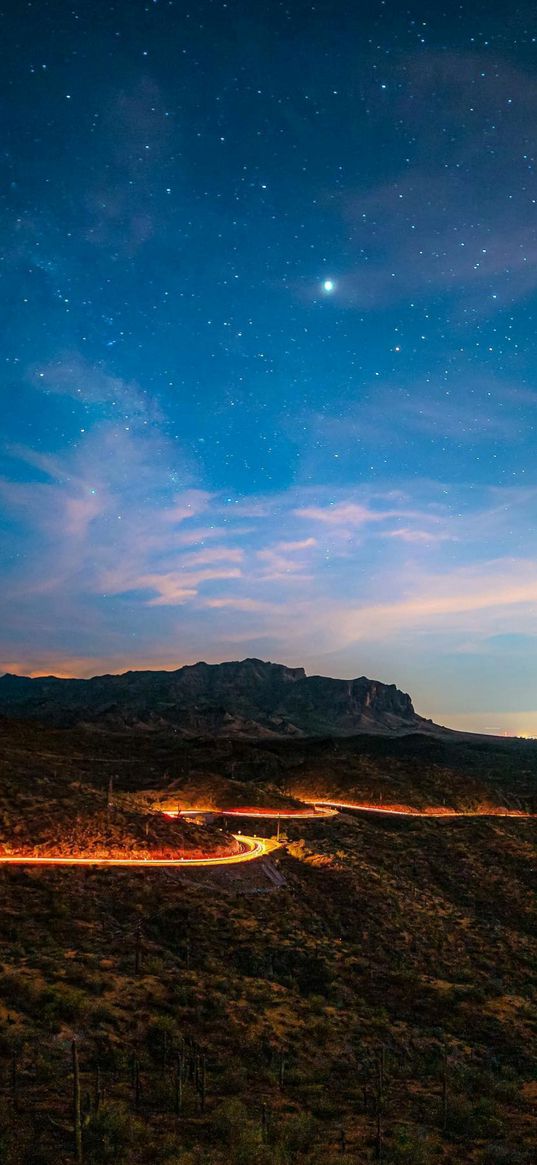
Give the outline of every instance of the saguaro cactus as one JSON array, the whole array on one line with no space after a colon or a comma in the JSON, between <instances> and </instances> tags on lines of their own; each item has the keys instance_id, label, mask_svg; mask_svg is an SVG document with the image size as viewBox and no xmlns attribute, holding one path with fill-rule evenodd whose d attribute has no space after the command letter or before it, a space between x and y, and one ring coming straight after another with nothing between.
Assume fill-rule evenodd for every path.
<instances>
[{"instance_id":1,"label":"saguaro cactus","mask_svg":"<svg viewBox=\"0 0 537 1165\"><path fill-rule=\"evenodd\" d=\"M383 1158L383 1116L384 1094L385 1070L385 1049L383 1045L380 1050L377 1063L376 1115L375 1157L377 1161L382 1162Z\"/></svg>"},{"instance_id":2,"label":"saguaro cactus","mask_svg":"<svg viewBox=\"0 0 537 1165\"><path fill-rule=\"evenodd\" d=\"M16 1051L13 1051L11 1061L11 1070L10 1074L11 1094L12 1102L15 1113L18 1113L19 1109L18 1084L18 1063Z\"/></svg>"},{"instance_id":3,"label":"saguaro cactus","mask_svg":"<svg viewBox=\"0 0 537 1165\"><path fill-rule=\"evenodd\" d=\"M378 1088L381 1101L383 1100L384 1092L385 1073L386 1061L386 1053L385 1046L381 1044L378 1060Z\"/></svg>"},{"instance_id":4,"label":"saguaro cactus","mask_svg":"<svg viewBox=\"0 0 537 1165\"><path fill-rule=\"evenodd\" d=\"M448 1060L446 1047L445 1049L444 1047L442 1057L442 1127L444 1131L447 1127L448 1119L448 1106L449 1102L448 1083Z\"/></svg>"},{"instance_id":5,"label":"saguaro cactus","mask_svg":"<svg viewBox=\"0 0 537 1165\"><path fill-rule=\"evenodd\" d=\"M134 1099L134 1103L135 1111L138 1112L140 1107L141 1090L140 1071L140 1064L138 1059L136 1056L133 1061L133 1077Z\"/></svg>"},{"instance_id":6,"label":"saguaro cactus","mask_svg":"<svg viewBox=\"0 0 537 1165\"><path fill-rule=\"evenodd\" d=\"M83 1161L82 1130L80 1078L78 1051L76 1040L73 1039L71 1044L73 1079L73 1115L74 1137L75 1159L78 1165L82 1165Z\"/></svg>"},{"instance_id":7,"label":"saguaro cactus","mask_svg":"<svg viewBox=\"0 0 537 1165\"><path fill-rule=\"evenodd\" d=\"M281 1091L284 1087L285 1077L285 1072L286 1064L285 1053L282 1051L279 1058L279 1085Z\"/></svg>"},{"instance_id":8,"label":"saguaro cactus","mask_svg":"<svg viewBox=\"0 0 537 1165\"><path fill-rule=\"evenodd\" d=\"M382 1162L383 1158L383 1130L382 1107L381 1102L379 1097L377 1097L376 1127L375 1146L375 1157L377 1161Z\"/></svg>"},{"instance_id":9,"label":"saguaro cactus","mask_svg":"<svg viewBox=\"0 0 537 1165\"><path fill-rule=\"evenodd\" d=\"M135 966L134 968L136 976L140 975L142 955L142 935L141 922L138 922L135 933Z\"/></svg>"},{"instance_id":10,"label":"saguaro cactus","mask_svg":"<svg viewBox=\"0 0 537 1165\"><path fill-rule=\"evenodd\" d=\"M95 1068L94 1085L94 1108L95 1112L98 1112L101 1104L102 1096L101 1072L99 1063L97 1063Z\"/></svg>"},{"instance_id":11,"label":"saguaro cactus","mask_svg":"<svg viewBox=\"0 0 537 1165\"><path fill-rule=\"evenodd\" d=\"M198 1065L196 1075L196 1085L199 1101L200 1112L203 1114L205 1110L206 1086L206 1058L204 1054L201 1054L198 1059Z\"/></svg>"},{"instance_id":12,"label":"saguaro cactus","mask_svg":"<svg viewBox=\"0 0 537 1165\"><path fill-rule=\"evenodd\" d=\"M183 1097L183 1086L184 1058L181 1050L177 1055L176 1060L174 1078L174 1104L175 1116L179 1117L182 1109Z\"/></svg>"}]
</instances>

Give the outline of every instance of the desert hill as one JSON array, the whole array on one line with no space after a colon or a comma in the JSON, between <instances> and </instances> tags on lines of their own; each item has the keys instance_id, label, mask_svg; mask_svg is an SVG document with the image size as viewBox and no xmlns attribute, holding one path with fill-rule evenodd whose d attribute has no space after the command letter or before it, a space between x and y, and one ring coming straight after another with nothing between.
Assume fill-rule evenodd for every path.
<instances>
[{"instance_id":1,"label":"desert hill","mask_svg":"<svg viewBox=\"0 0 537 1165\"><path fill-rule=\"evenodd\" d=\"M277 889L257 862L220 873L200 871L5 868L0 870L0 1160L3 1165L50 1165L73 1160L72 1041L76 1040L81 1073L84 1163L121 1161L123 1165L339 1165L379 1161L379 1142L385 1165L530 1165L535 1161L535 820L403 820L343 813L331 820L290 822L275 860L281 881ZM171 731L55 726L0 718L0 809L11 831L23 820L25 844L46 846L59 830L62 845L160 847L181 835L222 845L221 821L210 826L162 821L146 813L146 793L167 790L187 805L196 793L215 804L340 793L418 805L445 803L468 808L486 803L534 805L537 746L531 742L365 734L342 738L192 739ZM112 836L104 834L110 776L113 780Z\"/></svg>"},{"instance_id":2,"label":"desert hill","mask_svg":"<svg viewBox=\"0 0 537 1165\"><path fill-rule=\"evenodd\" d=\"M346 736L361 732L398 734L435 728L415 712L410 696L393 685L362 677L350 681L319 676L307 676L304 670L254 659L211 665L202 662L173 671L132 671L119 675L106 675L87 679L31 678L8 674L0 677L0 713L11 716L37 718L64 726L82 722L121 726L173 727L176 731L189 736L297 737L327 735Z\"/></svg>"}]
</instances>

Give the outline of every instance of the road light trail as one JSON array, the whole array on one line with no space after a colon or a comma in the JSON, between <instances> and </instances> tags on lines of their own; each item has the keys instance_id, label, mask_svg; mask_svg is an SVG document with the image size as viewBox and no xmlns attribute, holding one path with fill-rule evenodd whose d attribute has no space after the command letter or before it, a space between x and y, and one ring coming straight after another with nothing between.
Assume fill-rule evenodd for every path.
<instances>
[{"instance_id":1,"label":"road light trail","mask_svg":"<svg viewBox=\"0 0 537 1165\"><path fill-rule=\"evenodd\" d=\"M537 814L516 810L490 808L483 810L467 811L451 809L441 807L421 810L408 807L380 805L372 803L358 803L332 800L322 801L315 800L307 803L322 807L331 807L337 810L351 810L379 814L426 819L461 818L497 818L530 819L535 818Z\"/></svg>"},{"instance_id":2,"label":"road light trail","mask_svg":"<svg viewBox=\"0 0 537 1165\"><path fill-rule=\"evenodd\" d=\"M320 818L330 818L337 815L337 809L331 807L327 804L308 803L302 808L285 809L258 807L212 808L197 808L169 810L164 810L164 815L172 818L209 815L259 818L308 820Z\"/></svg>"},{"instance_id":3,"label":"road light trail","mask_svg":"<svg viewBox=\"0 0 537 1165\"><path fill-rule=\"evenodd\" d=\"M162 867L173 868L233 865L253 860L263 856L270 852L271 846L265 839L240 835L233 835L238 844L245 847L238 853L225 856L192 858L180 857L172 859L114 858L85 857L41 856L0 855L0 865L72 866L88 866L138 868L151 868Z\"/></svg>"},{"instance_id":4,"label":"road light trail","mask_svg":"<svg viewBox=\"0 0 537 1165\"><path fill-rule=\"evenodd\" d=\"M460 818L490 818L533 819L537 814L504 808L467 811L440 807L421 810L399 805L384 805L373 803L361 803L332 800L312 800L304 801L309 808L288 810L265 808L242 807L234 808L193 808L182 810L164 810L165 815L171 818L209 815L247 817L284 820L309 820L335 817L340 810L346 810L376 814L427 819Z\"/></svg>"}]
</instances>

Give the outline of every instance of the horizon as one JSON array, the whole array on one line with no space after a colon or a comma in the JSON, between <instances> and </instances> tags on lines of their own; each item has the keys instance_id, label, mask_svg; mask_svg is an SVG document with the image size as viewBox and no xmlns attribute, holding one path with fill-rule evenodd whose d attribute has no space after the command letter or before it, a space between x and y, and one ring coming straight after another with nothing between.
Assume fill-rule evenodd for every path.
<instances>
[{"instance_id":1,"label":"horizon","mask_svg":"<svg viewBox=\"0 0 537 1165\"><path fill-rule=\"evenodd\" d=\"M534 171L537 75L531 24L517 12L431 11L423 22L380 4L359 12L345 2L252 10L243 0L219 9L204 0L193 18L181 8L135 1L101 13L26 6L5 27L5 79L11 102L6 129L4 418L0 474L2 628L0 632L0 672L81 677L131 670L162 670L245 655L273 659L337 679L379 675L408 693L424 718L485 735L537 735L537 470L535 451L537 392L537 183Z\"/></svg>"},{"instance_id":2,"label":"horizon","mask_svg":"<svg viewBox=\"0 0 537 1165\"><path fill-rule=\"evenodd\" d=\"M368 676L364 674L352 676L334 676L319 672L311 672L299 664L284 664L280 661L264 659L257 657L246 656L240 659L233 659L213 661L202 659L166 668L162 667L128 667L121 670L78 675L71 673L62 674L38 671L31 674L19 672L4 672L0 674L0 679L12 677L34 679L83 680L101 679L111 676L121 676L136 672L147 672L151 673L162 672L172 674L185 668L201 665L215 667L226 665L254 662L289 668L291 670L303 670L307 678L320 678L351 682L364 678L373 683L379 683L385 686L394 686L405 694L410 696L415 712L421 719L432 720L416 708L412 692L405 692L396 681L382 679L377 676ZM537 740L537 735L523 732L496 731L474 730L473 735L530 740ZM472 734L472 730L452 724L444 724L439 720L435 720L437 726L460 732Z\"/></svg>"}]
</instances>

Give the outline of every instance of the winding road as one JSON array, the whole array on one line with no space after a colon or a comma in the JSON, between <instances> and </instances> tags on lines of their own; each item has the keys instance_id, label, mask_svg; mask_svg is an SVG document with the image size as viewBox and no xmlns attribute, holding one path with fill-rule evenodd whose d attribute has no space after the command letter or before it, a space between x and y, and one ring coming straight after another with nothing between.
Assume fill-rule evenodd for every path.
<instances>
[{"instance_id":1,"label":"winding road","mask_svg":"<svg viewBox=\"0 0 537 1165\"><path fill-rule=\"evenodd\" d=\"M238 843L244 847L241 852L229 856L212 857L163 859L78 857L0 855L0 865L77 866L86 866L140 868L166 867L166 868L234 865L254 860L269 853L272 847L269 841L261 838L239 835L233 835Z\"/></svg>"},{"instance_id":2,"label":"winding road","mask_svg":"<svg viewBox=\"0 0 537 1165\"><path fill-rule=\"evenodd\" d=\"M342 810L394 816L436 820L458 818L465 819L486 818L490 819L501 818L524 819L536 818L537 814L503 808L494 808L466 812L445 808L420 810L407 807L331 800L312 800L304 803L304 808L294 808L290 809L257 807L240 807L223 809L209 808L199 808L163 810L164 815L171 818L213 815L278 820L307 820L331 818ZM107 858L97 857L0 855L0 866L74 866L85 867L168 868L228 866L248 862L267 855L274 847L274 842L259 837L233 834L234 839L240 844L240 852L220 857L179 857L171 859L141 858Z\"/></svg>"},{"instance_id":3,"label":"winding road","mask_svg":"<svg viewBox=\"0 0 537 1165\"><path fill-rule=\"evenodd\" d=\"M216 816L276 819L281 820L285 819L306 820L321 818L329 818L337 815L338 809L327 803L307 802L303 808L283 809L278 808L252 807L245 806L232 808L196 808L169 810L164 810L164 815L173 818L181 817L186 818L200 816Z\"/></svg>"},{"instance_id":4,"label":"winding road","mask_svg":"<svg viewBox=\"0 0 537 1165\"><path fill-rule=\"evenodd\" d=\"M263 819L290 820L308 820L334 817L342 810L394 816L427 819L461 818L465 819L486 818L491 819L498 818L531 819L537 817L537 814L504 808L491 808L472 811L457 810L441 807L421 810L398 805L385 805L378 803L361 803L332 800L306 800L304 809L288 809L256 807L216 808L197 808L166 810L162 812L170 818L183 818L207 816L240 817Z\"/></svg>"},{"instance_id":5,"label":"winding road","mask_svg":"<svg viewBox=\"0 0 537 1165\"><path fill-rule=\"evenodd\" d=\"M421 810L400 806L389 806L372 803L358 803L332 800L328 801L316 800L307 803L319 808L332 808L336 812L340 810L347 810L378 814L379 813L397 816L427 819L460 818L500 818L530 819L535 818L537 814L503 808L490 808L481 810L469 811L458 810L441 807Z\"/></svg>"}]
</instances>

